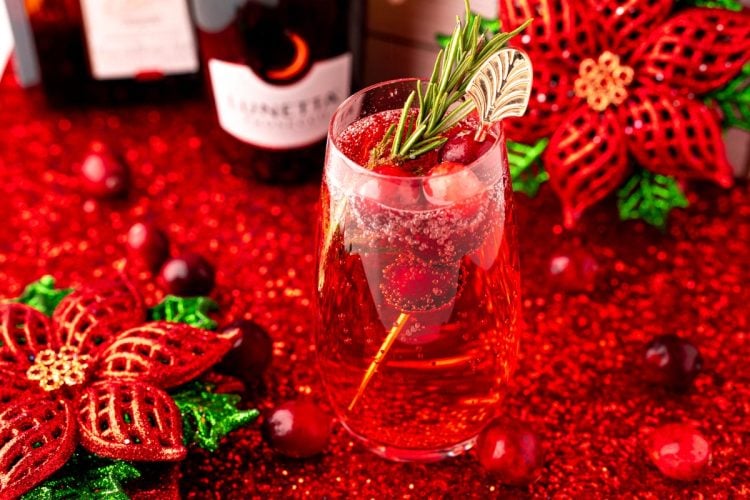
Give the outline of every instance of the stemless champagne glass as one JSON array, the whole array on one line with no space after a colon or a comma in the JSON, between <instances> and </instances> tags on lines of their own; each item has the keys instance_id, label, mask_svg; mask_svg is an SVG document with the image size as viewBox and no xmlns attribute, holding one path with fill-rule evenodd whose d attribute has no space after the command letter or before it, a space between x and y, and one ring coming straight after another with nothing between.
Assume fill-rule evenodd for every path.
<instances>
[{"instance_id":1,"label":"stemless champagne glass","mask_svg":"<svg viewBox=\"0 0 750 500\"><path fill-rule=\"evenodd\" d=\"M407 176L378 173L366 167L366 153L381 134L377 115L387 118L400 111L417 80L409 79L381 83L354 94L339 107L330 124L322 192L318 256L316 348L320 373L331 403L343 426L375 453L394 460L434 461L469 449L484 426L501 410L501 400L516 362L518 349L519 275L511 186L502 130L498 124L491 129L484 153L461 169L438 175Z\"/></svg>"}]
</instances>

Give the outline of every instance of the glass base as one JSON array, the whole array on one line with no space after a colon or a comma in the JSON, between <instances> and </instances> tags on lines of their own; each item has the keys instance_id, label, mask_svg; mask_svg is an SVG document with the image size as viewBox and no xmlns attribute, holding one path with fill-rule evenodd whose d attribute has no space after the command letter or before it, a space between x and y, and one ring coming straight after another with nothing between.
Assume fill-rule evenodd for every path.
<instances>
[{"instance_id":1,"label":"glass base","mask_svg":"<svg viewBox=\"0 0 750 500\"><path fill-rule=\"evenodd\" d=\"M458 444L443 449L433 450L425 450L401 448L383 445L374 442L357 434L348 427L345 423L341 422L343 427L347 430L349 434L362 443L370 450L376 454L386 459L398 462L434 462L460 455L473 448L476 442L477 436L471 438Z\"/></svg>"}]
</instances>

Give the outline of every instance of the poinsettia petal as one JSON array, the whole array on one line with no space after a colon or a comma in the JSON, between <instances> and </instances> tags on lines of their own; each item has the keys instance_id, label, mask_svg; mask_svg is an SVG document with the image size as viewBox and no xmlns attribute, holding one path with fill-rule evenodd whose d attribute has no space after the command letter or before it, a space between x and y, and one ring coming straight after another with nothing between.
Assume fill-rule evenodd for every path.
<instances>
[{"instance_id":1,"label":"poinsettia petal","mask_svg":"<svg viewBox=\"0 0 750 500\"><path fill-rule=\"evenodd\" d=\"M35 355L40 351L46 349L58 350L60 346L60 340L56 332L50 331L48 318L41 312L25 304L9 302L0 304L0 361L9 362L17 362L25 370L33 361Z\"/></svg>"},{"instance_id":2,"label":"poinsettia petal","mask_svg":"<svg viewBox=\"0 0 750 500\"><path fill-rule=\"evenodd\" d=\"M578 100L575 96L571 69L566 65L553 59L534 60L533 77L534 82L526 114L522 117L505 120L504 125L509 138L515 141L529 144L550 136L559 125L569 111L577 104Z\"/></svg>"},{"instance_id":3,"label":"poinsettia petal","mask_svg":"<svg viewBox=\"0 0 750 500\"><path fill-rule=\"evenodd\" d=\"M27 398L16 404L8 406L0 412L0 498L14 498L25 493L52 474L68 461L76 446L76 430L74 414L68 402L62 399L46 398Z\"/></svg>"},{"instance_id":4,"label":"poinsettia petal","mask_svg":"<svg viewBox=\"0 0 750 500\"><path fill-rule=\"evenodd\" d=\"M115 335L126 329L141 323L145 320L146 313L140 296L131 284L124 279L109 281L102 281L73 292L60 302L53 315L53 327L59 330L63 344L77 347L81 353L94 355L109 344L113 340Z\"/></svg>"},{"instance_id":5,"label":"poinsettia petal","mask_svg":"<svg viewBox=\"0 0 750 500\"><path fill-rule=\"evenodd\" d=\"M584 210L613 191L624 179L627 172L628 158L622 130L615 113L610 108L602 112L597 112L586 106L582 106L568 117L553 135L544 155L544 163L550 177L549 181L563 204L564 220L566 227L572 227Z\"/></svg>"},{"instance_id":6,"label":"poinsettia petal","mask_svg":"<svg viewBox=\"0 0 750 500\"><path fill-rule=\"evenodd\" d=\"M637 89L620 108L620 119L625 131L626 140L631 152L641 165L655 173L685 178L699 178L711 180L728 188L733 182L732 168L727 158L721 133L716 117L708 107L697 101L677 94L646 89Z\"/></svg>"},{"instance_id":7,"label":"poinsettia petal","mask_svg":"<svg viewBox=\"0 0 750 500\"><path fill-rule=\"evenodd\" d=\"M523 33L511 42L530 53L533 61L540 57L558 58L576 63L584 58L598 55L599 49L593 28L596 24L585 7L585 3L575 0L500 0L499 15L504 30L508 31L520 25L532 17L534 21Z\"/></svg>"},{"instance_id":8,"label":"poinsettia petal","mask_svg":"<svg viewBox=\"0 0 750 500\"><path fill-rule=\"evenodd\" d=\"M588 0L589 9L598 14L597 32L601 34L602 40L602 49L611 51L624 58L633 51L652 30L666 20L673 7L673 0Z\"/></svg>"},{"instance_id":9,"label":"poinsettia petal","mask_svg":"<svg viewBox=\"0 0 750 500\"><path fill-rule=\"evenodd\" d=\"M95 375L99 378L137 379L150 382L159 387L168 388L180 385L200 375L217 362L229 351L239 337L239 330L233 329L219 334L179 323L159 322L151 322L123 332L116 339L102 354L100 365Z\"/></svg>"},{"instance_id":10,"label":"poinsettia petal","mask_svg":"<svg viewBox=\"0 0 750 500\"><path fill-rule=\"evenodd\" d=\"M0 365L0 404L0 408L4 408L5 406L18 404L22 400L35 395L43 394L38 382L29 380L25 374L26 367L18 364L8 363L4 363Z\"/></svg>"},{"instance_id":11,"label":"poinsettia petal","mask_svg":"<svg viewBox=\"0 0 750 500\"><path fill-rule=\"evenodd\" d=\"M79 395L77 402L80 442L89 451L104 458L138 461L175 461L183 459L188 454L183 442L181 414L168 393L149 384L137 381L119 381L111 380L94 383Z\"/></svg>"},{"instance_id":12,"label":"poinsettia petal","mask_svg":"<svg viewBox=\"0 0 750 500\"><path fill-rule=\"evenodd\" d=\"M745 63L750 62L750 15L747 11L733 12L724 9L702 8L692 8L678 14L663 24L649 36L633 55L637 78L644 86L665 85L675 90L703 94L723 87L737 75Z\"/></svg>"}]
</instances>

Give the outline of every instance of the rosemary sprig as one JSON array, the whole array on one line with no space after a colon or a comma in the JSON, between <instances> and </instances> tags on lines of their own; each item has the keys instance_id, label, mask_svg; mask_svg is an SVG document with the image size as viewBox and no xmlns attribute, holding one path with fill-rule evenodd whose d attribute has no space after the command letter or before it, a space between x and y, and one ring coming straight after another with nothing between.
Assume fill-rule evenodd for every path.
<instances>
[{"instance_id":1,"label":"rosemary sprig","mask_svg":"<svg viewBox=\"0 0 750 500\"><path fill-rule=\"evenodd\" d=\"M469 1L465 0L466 13L464 22L459 18L447 46L439 52L430 79L426 82L418 81L415 90L408 96L393 135L389 155L386 159L387 144L391 134L374 150L370 160L376 162L381 159L397 162L403 162L440 147L448 140L442 134L465 118L474 108L473 100L464 99L469 82L486 60L507 44L508 40L526 28L531 19L509 33L499 33L494 36L487 30L480 33L482 19L470 11ZM416 100L416 111L412 106Z\"/></svg>"}]
</instances>

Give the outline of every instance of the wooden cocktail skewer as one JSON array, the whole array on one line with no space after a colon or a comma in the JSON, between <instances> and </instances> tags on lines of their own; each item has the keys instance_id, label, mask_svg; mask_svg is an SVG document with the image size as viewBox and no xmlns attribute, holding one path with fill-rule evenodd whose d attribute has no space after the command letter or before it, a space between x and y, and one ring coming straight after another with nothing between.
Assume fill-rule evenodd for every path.
<instances>
[{"instance_id":1,"label":"wooden cocktail skewer","mask_svg":"<svg viewBox=\"0 0 750 500\"><path fill-rule=\"evenodd\" d=\"M383 360L407 322L410 316L408 313L401 312L399 316L386 337L381 346L367 370L354 397L349 405L348 410L352 411L363 394L370 381L376 372L378 367Z\"/></svg>"},{"instance_id":2,"label":"wooden cocktail skewer","mask_svg":"<svg viewBox=\"0 0 750 500\"><path fill-rule=\"evenodd\" d=\"M479 114L480 122L474 138L478 142L483 142L492 126L506 118L523 116L527 107L532 85L532 67L527 55L523 52L513 48L503 48L488 59L471 79L467 88L467 95L474 103ZM402 311L388 333L375 356L368 367L355 395L348 407L349 412L353 410L402 330L408 321L410 314Z\"/></svg>"}]
</instances>

